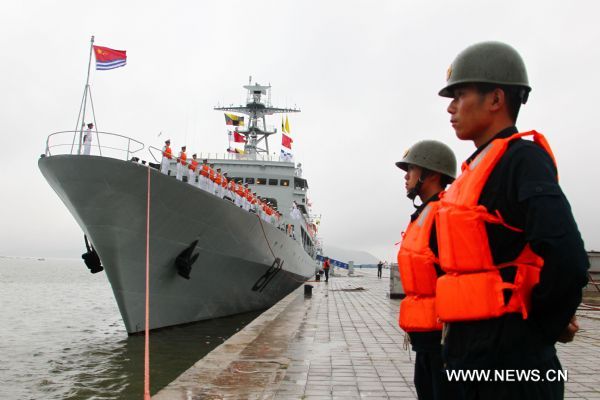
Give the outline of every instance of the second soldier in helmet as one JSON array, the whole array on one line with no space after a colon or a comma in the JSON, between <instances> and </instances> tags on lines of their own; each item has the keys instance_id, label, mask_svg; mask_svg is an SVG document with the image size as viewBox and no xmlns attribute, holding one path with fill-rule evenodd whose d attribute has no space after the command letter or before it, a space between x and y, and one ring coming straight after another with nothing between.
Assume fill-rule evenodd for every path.
<instances>
[{"instance_id":1,"label":"second soldier in helmet","mask_svg":"<svg viewBox=\"0 0 600 400\"><path fill-rule=\"evenodd\" d=\"M414 377L414 382L419 399L445 399L460 398L455 392L457 387L448 382L444 373L441 344L442 334L442 325L438 320L435 306L436 284L437 278L442 272L437 263L437 245L434 218L439 205L439 195L456 177L456 157L448 146L440 142L432 140L423 140L413 145L395 165L405 171L405 186L408 197L415 203L416 198L420 198L420 204L410 218L410 222L404 233L398 256L398 262L403 286L406 296L401 303L399 321L400 326L409 336L413 349L416 353Z\"/></svg>"}]
</instances>

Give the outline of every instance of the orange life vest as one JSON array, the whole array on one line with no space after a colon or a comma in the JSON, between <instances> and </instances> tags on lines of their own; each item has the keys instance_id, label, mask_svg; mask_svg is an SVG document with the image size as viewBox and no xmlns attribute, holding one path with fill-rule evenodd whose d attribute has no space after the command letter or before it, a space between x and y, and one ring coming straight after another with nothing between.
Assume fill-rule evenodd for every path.
<instances>
[{"instance_id":1,"label":"orange life vest","mask_svg":"<svg viewBox=\"0 0 600 400\"><path fill-rule=\"evenodd\" d=\"M195 171L198 165L198 161L194 159L192 159L191 164L188 166L190 170Z\"/></svg>"},{"instance_id":2,"label":"orange life vest","mask_svg":"<svg viewBox=\"0 0 600 400\"><path fill-rule=\"evenodd\" d=\"M243 185L238 183L235 190L236 194L237 194L241 197L243 197L245 192L244 189Z\"/></svg>"},{"instance_id":3,"label":"orange life vest","mask_svg":"<svg viewBox=\"0 0 600 400\"><path fill-rule=\"evenodd\" d=\"M200 174L206 178L210 177L209 176L209 166L205 164L203 164L201 170Z\"/></svg>"},{"instance_id":4,"label":"orange life vest","mask_svg":"<svg viewBox=\"0 0 600 400\"><path fill-rule=\"evenodd\" d=\"M439 200L428 203L417 218L410 223L404 235L398 255L398 264L405 296L400 305L399 326L407 332L421 332L441 330L443 325L438 321L435 305L437 275L434 264L438 261L429 246L431 229L435 220L435 215L440 205Z\"/></svg>"},{"instance_id":5,"label":"orange life vest","mask_svg":"<svg viewBox=\"0 0 600 400\"><path fill-rule=\"evenodd\" d=\"M498 265L494 265L485 224L501 224L507 228L519 232L523 230L508 225L497 210L494 214L488 211L485 206L478 204L479 197L490 175L512 141L525 136L533 136L534 142L541 146L554 159L553 154L544 136L534 131L516 134L504 139L496 139L486 146L470 164L463 163L461 175L441 198L441 206L436 216L436 225L438 241L440 266L447 273L438 279L436 290L436 308L440 319L445 322L491 319L510 313L521 313L523 319L527 319L530 308L532 288L538 283L543 261L527 244L515 260ZM503 282L499 269L513 265L517 270L514 282ZM503 290L508 290L512 293L509 303L505 304Z\"/></svg>"},{"instance_id":6,"label":"orange life vest","mask_svg":"<svg viewBox=\"0 0 600 400\"><path fill-rule=\"evenodd\" d=\"M166 148L164 152L163 153L164 156L169 159L172 159L172 151L170 147L171 146L166 146Z\"/></svg>"},{"instance_id":7,"label":"orange life vest","mask_svg":"<svg viewBox=\"0 0 600 400\"><path fill-rule=\"evenodd\" d=\"M221 173L217 173L214 181L216 185L220 186L222 181L222 177Z\"/></svg>"},{"instance_id":8,"label":"orange life vest","mask_svg":"<svg viewBox=\"0 0 600 400\"><path fill-rule=\"evenodd\" d=\"M180 156L180 160L181 164L185 166L187 163L186 164L187 157L186 153L183 151L181 151Z\"/></svg>"},{"instance_id":9,"label":"orange life vest","mask_svg":"<svg viewBox=\"0 0 600 400\"><path fill-rule=\"evenodd\" d=\"M228 182L227 178L224 176L223 175L221 185L223 188L227 188Z\"/></svg>"},{"instance_id":10,"label":"orange life vest","mask_svg":"<svg viewBox=\"0 0 600 400\"><path fill-rule=\"evenodd\" d=\"M215 170L209 167L209 179L214 182L216 178L216 171L213 171Z\"/></svg>"}]
</instances>

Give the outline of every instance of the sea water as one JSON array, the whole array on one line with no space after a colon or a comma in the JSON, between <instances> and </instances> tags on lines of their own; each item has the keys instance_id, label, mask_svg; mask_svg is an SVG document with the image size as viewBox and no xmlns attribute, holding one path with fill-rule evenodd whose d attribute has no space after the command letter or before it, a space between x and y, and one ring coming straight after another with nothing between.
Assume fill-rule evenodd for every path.
<instances>
[{"instance_id":1,"label":"sea water","mask_svg":"<svg viewBox=\"0 0 600 400\"><path fill-rule=\"evenodd\" d=\"M140 399L143 393L144 357L144 335L127 335L107 278L103 272L91 275L81 260L0 257L0 399ZM209 352L258 316L260 311L152 331L150 337L150 370L151 394L156 393Z\"/></svg>"}]
</instances>

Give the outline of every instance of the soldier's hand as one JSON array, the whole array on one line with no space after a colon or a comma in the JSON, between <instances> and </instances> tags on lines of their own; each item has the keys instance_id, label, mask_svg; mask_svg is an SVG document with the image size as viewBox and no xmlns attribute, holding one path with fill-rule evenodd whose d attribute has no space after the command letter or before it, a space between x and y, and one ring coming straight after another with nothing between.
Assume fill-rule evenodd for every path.
<instances>
[{"instance_id":1,"label":"soldier's hand","mask_svg":"<svg viewBox=\"0 0 600 400\"><path fill-rule=\"evenodd\" d=\"M567 343L573 341L574 337L576 333L579 329L579 325L577 322L575 314L571 319L568 325L559 336L558 341L562 343Z\"/></svg>"}]
</instances>

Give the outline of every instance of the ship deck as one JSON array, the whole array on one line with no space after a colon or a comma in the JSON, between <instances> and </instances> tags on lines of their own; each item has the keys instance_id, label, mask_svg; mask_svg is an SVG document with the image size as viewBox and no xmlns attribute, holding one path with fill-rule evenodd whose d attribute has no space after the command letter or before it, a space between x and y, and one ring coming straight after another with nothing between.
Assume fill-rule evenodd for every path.
<instances>
[{"instance_id":1,"label":"ship deck","mask_svg":"<svg viewBox=\"0 0 600 400\"><path fill-rule=\"evenodd\" d=\"M304 298L302 287L293 292L196 364L156 395L152 399L231 398L258 399L416 399L413 382L414 353L404 350L404 333L397 326L399 300L389 299L389 270L384 270L383 279L376 279L376 269L355 269L355 277L333 277L327 285L323 282L315 283L312 298ZM598 312L579 310L577 314L581 328L572 344L557 344L558 354L564 370L568 371L568 379L565 385L565 398L596 399L600 397L600 366L597 361L600 356L600 316Z\"/></svg>"}]
</instances>

